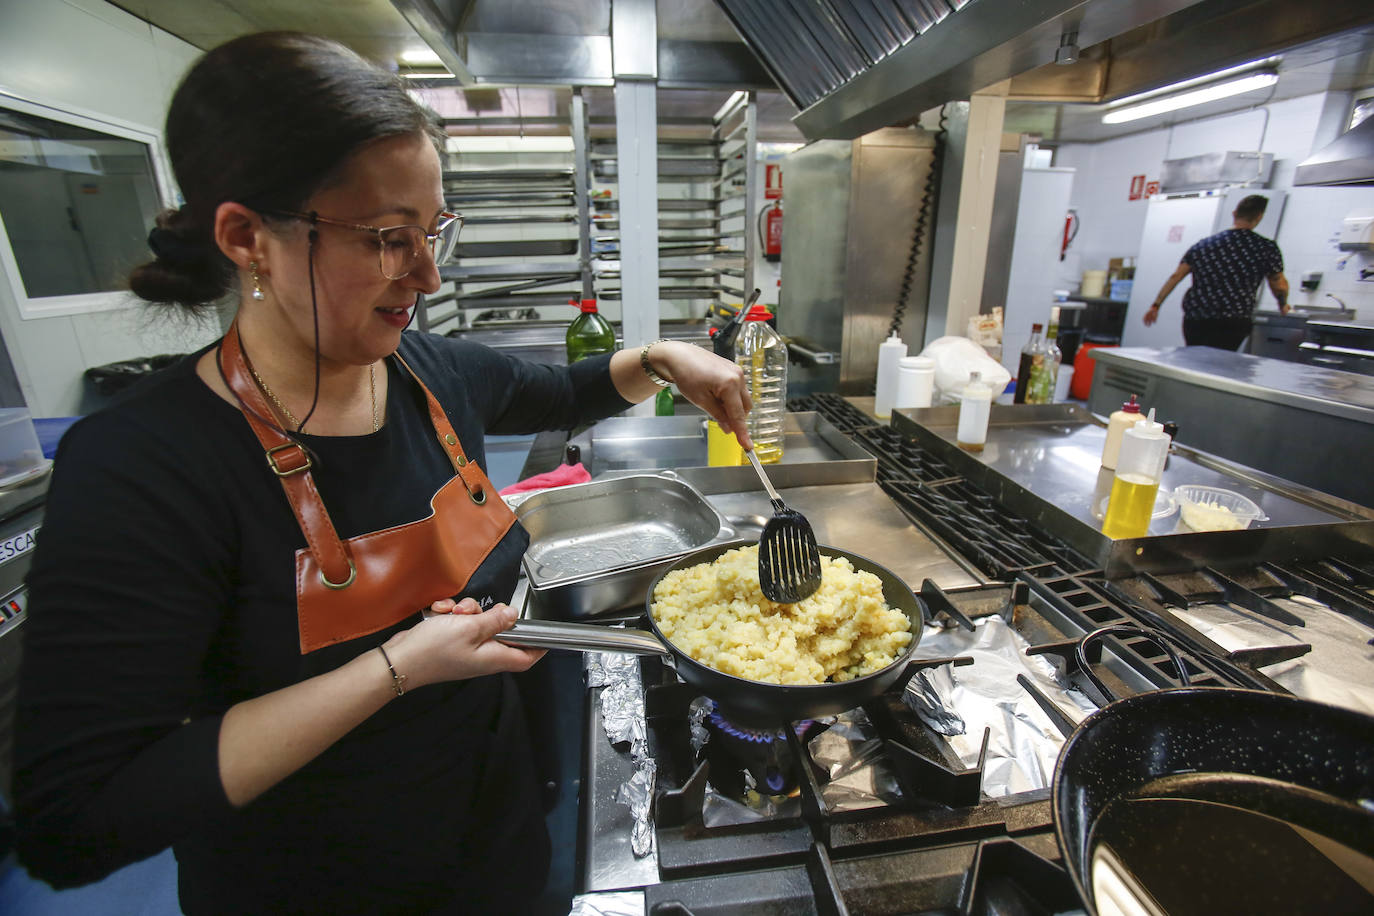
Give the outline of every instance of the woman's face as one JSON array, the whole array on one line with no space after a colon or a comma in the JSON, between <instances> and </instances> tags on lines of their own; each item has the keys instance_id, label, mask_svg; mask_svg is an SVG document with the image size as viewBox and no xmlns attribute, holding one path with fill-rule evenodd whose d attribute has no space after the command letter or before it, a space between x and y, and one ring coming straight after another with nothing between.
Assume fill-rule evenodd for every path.
<instances>
[{"instance_id":1,"label":"woman's face","mask_svg":"<svg viewBox=\"0 0 1374 916\"><path fill-rule=\"evenodd\" d=\"M394 352L415 306L417 294L435 292L441 281L427 245L409 275L392 281L381 274L377 234L318 222L314 254L316 295L319 311L320 354L324 360L362 366ZM325 218L381 228L415 224L432 233L444 208L440 162L431 140L421 135L406 135L375 141L347 160L337 180L314 194L301 209ZM289 344L313 357L314 331L310 292L308 223L293 220L280 234L269 233L267 263L271 295L260 305L278 313L270 318Z\"/></svg>"}]
</instances>

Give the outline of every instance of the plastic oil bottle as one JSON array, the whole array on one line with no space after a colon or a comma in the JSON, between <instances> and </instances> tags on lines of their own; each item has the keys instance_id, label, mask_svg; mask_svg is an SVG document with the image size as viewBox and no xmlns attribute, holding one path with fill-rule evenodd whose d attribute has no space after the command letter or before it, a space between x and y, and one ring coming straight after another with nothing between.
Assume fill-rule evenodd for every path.
<instances>
[{"instance_id":1,"label":"plastic oil bottle","mask_svg":"<svg viewBox=\"0 0 1374 916\"><path fill-rule=\"evenodd\" d=\"M1103 524L1103 533L1114 539L1142 537L1147 534L1153 514L1163 466L1170 442L1161 424L1154 422L1154 412L1152 408L1147 419L1124 430L1108 505Z\"/></svg>"},{"instance_id":2,"label":"plastic oil bottle","mask_svg":"<svg viewBox=\"0 0 1374 916\"><path fill-rule=\"evenodd\" d=\"M591 356L615 352L616 347L615 333L608 321L598 313L596 298L587 298L580 301L580 313L571 323L566 333L566 349L568 365ZM577 301L573 300L570 304L578 305Z\"/></svg>"},{"instance_id":3,"label":"plastic oil bottle","mask_svg":"<svg viewBox=\"0 0 1374 916\"><path fill-rule=\"evenodd\" d=\"M764 305L753 305L746 315L735 344L735 361L744 371L752 402L752 407L746 420L748 432L754 443L756 456L761 463L775 463L781 460L783 453L784 420L786 409L787 348L780 336L766 321L772 316Z\"/></svg>"}]
</instances>

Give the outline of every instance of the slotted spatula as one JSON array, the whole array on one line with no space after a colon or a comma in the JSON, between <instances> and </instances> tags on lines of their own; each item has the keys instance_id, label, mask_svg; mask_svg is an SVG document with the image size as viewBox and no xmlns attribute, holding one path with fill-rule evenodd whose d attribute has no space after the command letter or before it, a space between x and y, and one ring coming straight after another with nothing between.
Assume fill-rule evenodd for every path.
<instances>
[{"instance_id":1,"label":"slotted spatula","mask_svg":"<svg viewBox=\"0 0 1374 916\"><path fill-rule=\"evenodd\" d=\"M771 601L782 603L796 603L811 595L819 588L822 578L818 546L811 524L801 513L787 507L769 480L752 449L746 452L770 497L775 516L766 523L760 538L758 568L761 591Z\"/></svg>"}]
</instances>

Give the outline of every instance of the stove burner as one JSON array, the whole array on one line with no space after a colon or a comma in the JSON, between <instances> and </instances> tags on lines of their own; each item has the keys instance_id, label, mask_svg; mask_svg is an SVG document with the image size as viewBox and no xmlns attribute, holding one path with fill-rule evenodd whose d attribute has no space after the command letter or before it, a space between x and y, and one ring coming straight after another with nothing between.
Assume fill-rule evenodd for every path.
<instances>
[{"instance_id":1,"label":"stove burner","mask_svg":"<svg viewBox=\"0 0 1374 916\"><path fill-rule=\"evenodd\" d=\"M796 758L782 728L762 729L734 723L718 710L708 714L704 722L711 736L705 748L707 758L711 763L711 782L718 790L733 797L740 798L751 788L761 794L777 796L787 795L796 789L800 779ZM815 725L810 719L792 725L800 738Z\"/></svg>"}]
</instances>

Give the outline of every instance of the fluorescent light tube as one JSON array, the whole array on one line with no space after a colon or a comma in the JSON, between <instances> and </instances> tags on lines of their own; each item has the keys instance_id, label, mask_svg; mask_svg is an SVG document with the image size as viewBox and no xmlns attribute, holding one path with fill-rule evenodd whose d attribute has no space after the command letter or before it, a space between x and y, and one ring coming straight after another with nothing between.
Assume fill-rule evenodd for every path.
<instances>
[{"instance_id":1,"label":"fluorescent light tube","mask_svg":"<svg viewBox=\"0 0 1374 916\"><path fill-rule=\"evenodd\" d=\"M422 49L408 50L401 54L400 59L401 62L409 65L436 65L442 63L439 55L431 49L426 48Z\"/></svg>"},{"instance_id":2,"label":"fluorescent light tube","mask_svg":"<svg viewBox=\"0 0 1374 916\"><path fill-rule=\"evenodd\" d=\"M455 79L454 74L444 71L421 72L413 71L401 73L404 78L412 80L440 80Z\"/></svg>"},{"instance_id":3,"label":"fluorescent light tube","mask_svg":"<svg viewBox=\"0 0 1374 916\"><path fill-rule=\"evenodd\" d=\"M1235 79L1212 84L1188 91L1108 112L1102 116L1103 123L1112 124L1132 121L1261 89L1272 85L1278 81L1277 74L1270 72L1258 72Z\"/></svg>"}]
</instances>

